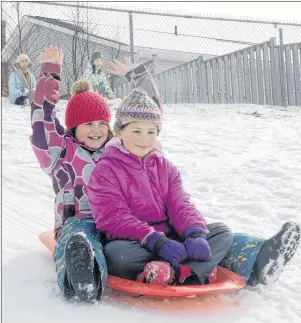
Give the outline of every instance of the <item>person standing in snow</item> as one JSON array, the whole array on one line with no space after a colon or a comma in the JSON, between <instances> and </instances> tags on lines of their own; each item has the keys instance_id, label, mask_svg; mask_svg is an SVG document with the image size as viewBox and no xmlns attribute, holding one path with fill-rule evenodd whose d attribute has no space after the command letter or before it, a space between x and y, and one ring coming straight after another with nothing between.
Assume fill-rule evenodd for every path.
<instances>
[{"instance_id":1,"label":"person standing in snow","mask_svg":"<svg viewBox=\"0 0 301 323\"><path fill-rule=\"evenodd\" d=\"M35 76L31 73L29 69L30 65L30 60L28 54L20 54L17 59L15 63L15 71L10 74L9 83L9 99L12 104L21 105L30 105L30 102L28 98L28 93L35 90L36 85L36 81Z\"/></svg>"},{"instance_id":2,"label":"person standing in snow","mask_svg":"<svg viewBox=\"0 0 301 323\"><path fill-rule=\"evenodd\" d=\"M58 285L65 298L69 299L75 296L82 301L92 301L96 299L100 299L107 280L107 268L99 233L97 233L88 202L86 188L90 175L103 151L105 143L111 139L112 135L109 125L111 118L110 109L102 96L92 91L91 84L86 80L80 80L74 83L71 89L72 96L67 105L65 117L66 132L55 115L55 106L59 100L59 88L63 58L63 53L58 51L58 47L48 47L41 56L41 69L31 109L32 134L30 140L35 154L43 171L50 176L56 197L55 202L55 220L54 233L57 244L54 254L54 259L56 266ZM134 76L138 86L145 86L149 94L156 100L156 88L152 86L152 79L149 72L142 65L133 70L134 66L128 63L128 66L123 65L126 72L132 71L126 76L130 83Z\"/></svg>"},{"instance_id":3,"label":"person standing in snow","mask_svg":"<svg viewBox=\"0 0 301 323\"><path fill-rule=\"evenodd\" d=\"M88 63L87 69L86 70L83 77L87 77L90 81L92 85L93 90L101 95L105 98L110 100L115 99L115 96L113 92L107 75L104 70L104 65L103 54L100 52L95 52L94 54L93 52L91 59Z\"/></svg>"}]
</instances>

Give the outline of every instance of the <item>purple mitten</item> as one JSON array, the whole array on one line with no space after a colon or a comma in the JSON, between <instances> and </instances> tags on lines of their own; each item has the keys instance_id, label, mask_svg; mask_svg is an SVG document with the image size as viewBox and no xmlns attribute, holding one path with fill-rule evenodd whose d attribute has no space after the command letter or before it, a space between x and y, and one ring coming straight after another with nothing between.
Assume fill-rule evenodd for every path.
<instances>
[{"instance_id":1,"label":"purple mitten","mask_svg":"<svg viewBox=\"0 0 301 323\"><path fill-rule=\"evenodd\" d=\"M212 261L211 250L206 238L205 232L200 228L198 227L194 227L186 230L185 229L184 235L185 239L184 244L186 248L187 252L188 259L193 260L205 262L209 262Z\"/></svg>"},{"instance_id":2,"label":"purple mitten","mask_svg":"<svg viewBox=\"0 0 301 323\"><path fill-rule=\"evenodd\" d=\"M156 252L162 259L168 262L175 267L176 267L181 263L185 261L187 257L187 252L185 246L181 243L170 239L166 237L164 233L158 232L153 232L147 240L145 246L148 250Z\"/></svg>"}]
</instances>

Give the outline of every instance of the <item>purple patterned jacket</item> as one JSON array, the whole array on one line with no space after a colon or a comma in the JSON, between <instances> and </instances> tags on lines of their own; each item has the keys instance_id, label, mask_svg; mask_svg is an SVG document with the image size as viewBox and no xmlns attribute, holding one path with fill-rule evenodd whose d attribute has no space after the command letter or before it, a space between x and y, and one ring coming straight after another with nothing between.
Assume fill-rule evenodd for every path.
<instances>
[{"instance_id":1,"label":"purple patterned jacket","mask_svg":"<svg viewBox=\"0 0 301 323\"><path fill-rule=\"evenodd\" d=\"M57 239L60 235L60 229L64 222L69 217L77 217L92 216L87 197L86 187L90 179L90 176L100 156L104 149L104 146L98 150L94 151L86 147L75 138L70 132L66 132L55 115L55 106L59 100L59 89L61 70L61 65L49 63L44 63L41 67L41 71L34 95L34 101L31 112L32 133L30 140L35 154L43 171L50 176L56 196L54 205L55 213L55 222L54 231ZM128 81L133 83L135 87L144 90L159 105L162 111L162 106L157 87L151 75L142 64L126 74Z\"/></svg>"}]
</instances>

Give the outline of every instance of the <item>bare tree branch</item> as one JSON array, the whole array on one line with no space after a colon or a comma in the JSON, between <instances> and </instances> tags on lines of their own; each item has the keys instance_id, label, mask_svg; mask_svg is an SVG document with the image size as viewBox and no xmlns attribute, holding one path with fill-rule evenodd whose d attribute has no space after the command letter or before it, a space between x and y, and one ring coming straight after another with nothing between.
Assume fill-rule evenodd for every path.
<instances>
[{"instance_id":1,"label":"bare tree branch","mask_svg":"<svg viewBox=\"0 0 301 323\"><path fill-rule=\"evenodd\" d=\"M18 2L16 2L16 6L17 18L17 25L19 33L19 45L20 53L22 53L23 52L22 47L22 32L20 24L20 3Z\"/></svg>"}]
</instances>

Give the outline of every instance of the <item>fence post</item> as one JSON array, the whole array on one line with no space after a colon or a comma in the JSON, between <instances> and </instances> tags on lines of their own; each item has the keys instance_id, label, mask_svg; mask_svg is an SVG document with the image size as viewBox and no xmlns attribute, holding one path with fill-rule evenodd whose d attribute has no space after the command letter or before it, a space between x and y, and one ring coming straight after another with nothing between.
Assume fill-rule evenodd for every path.
<instances>
[{"instance_id":1,"label":"fence post","mask_svg":"<svg viewBox=\"0 0 301 323\"><path fill-rule=\"evenodd\" d=\"M286 97L285 82L284 84L285 79L285 75L284 58L284 53L283 34L283 29L281 28L279 28L279 36L280 44L279 48L280 54L279 52L280 62L280 73L281 91L281 98L282 106L285 107L286 107Z\"/></svg>"},{"instance_id":2,"label":"fence post","mask_svg":"<svg viewBox=\"0 0 301 323\"><path fill-rule=\"evenodd\" d=\"M131 61L134 65L134 39L133 22L133 13L131 12L129 12L129 27L130 31L129 29L130 35L130 47L131 57Z\"/></svg>"},{"instance_id":3,"label":"fence post","mask_svg":"<svg viewBox=\"0 0 301 323\"><path fill-rule=\"evenodd\" d=\"M205 99L206 95L206 88L205 84L206 80L205 75L205 66L203 56L199 56L198 59L198 81L199 79L198 86L198 98L199 98L198 102L203 103L207 103Z\"/></svg>"},{"instance_id":4,"label":"fence post","mask_svg":"<svg viewBox=\"0 0 301 323\"><path fill-rule=\"evenodd\" d=\"M115 83L116 75L115 78L112 74L111 81L111 86L114 93L115 91ZM113 46L112 48L111 57L111 61L113 61L115 59L114 48ZM88 57L90 57L89 55ZM115 94L116 96L116 93Z\"/></svg>"},{"instance_id":5,"label":"fence post","mask_svg":"<svg viewBox=\"0 0 301 323\"><path fill-rule=\"evenodd\" d=\"M158 55L156 54L154 54L152 55L153 59L153 75L155 75L159 73L159 64Z\"/></svg>"},{"instance_id":6,"label":"fence post","mask_svg":"<svg viewBox=\"0 0 301 323\"><path fill-rule=\"evenodd\" d=\"M7 97L8 95L8 63L6 62L1 62L1 96L3 97ZM1 49L3 48L6 42L6 21L1 21Z\"/></svg>"},{"instance_id":7,"label":"fence post","mask_svg":"<svg viewBox=\"0 0 301 323\"><path fill-rule=\"evenodd\" d=\"M276 38L271 38L270 41L270 56L271 72L272 98L272 103L273 105L277 105L278 104L277 97L277 81L276 68L275 53L274 49L276 41Z\"/></svg>"},{"instance_id":8,"label":"fence post","mask_svg":"<svg viewBox=\"0 0 301 323\"><path fill-rule=\"evenodd\" d=\"M1 21L1 49L3 48L6 42L6 21Z\"/></svg>"}]
</instances>

